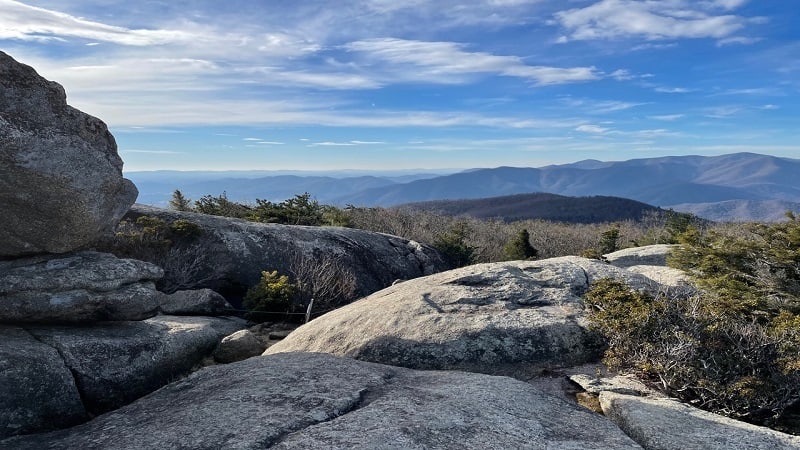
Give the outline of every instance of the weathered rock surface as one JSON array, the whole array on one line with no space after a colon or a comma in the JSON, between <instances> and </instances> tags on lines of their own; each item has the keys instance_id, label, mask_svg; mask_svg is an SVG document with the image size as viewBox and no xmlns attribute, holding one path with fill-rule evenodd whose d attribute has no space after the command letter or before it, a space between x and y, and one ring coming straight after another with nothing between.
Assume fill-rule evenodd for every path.
<instances>
[{"instance_id":1,"label":"weathered rock surface","mask_svg":"<svg viewBox=\"0 0 800 450\"><path fill-rule=\"evenodd\" d=\"M667 266L666 260L669 253L675 246L667 244L656 244L647 246L626 248L604 255L604 258L611 264L618 267L623 268L642 265L653 266Z\"/></svg>"},{"instance_id":2,"label":"weathered rock surface","mask_svg":"<svg viewBox=\"0 0 800 450\"><path fill-rule=\"evenodd\" d=\"M800 448L800 437L786 434L731 419L698 409L671 399L659 399L640 397L610 392L601 392L600 402L605 414L619 426L622 430L645 448L655 450L787 450Z\"/></svg>"},{"instance_id":3,"label":"weathered rock surface","mask_svg":"<svg viewBox=\"0 0 800 450\"><path fill-rule=\"evenodd\" d=\"M364 296L388 286L396 279L409 279L431 274L446 269L447 265L436 251L430 247L394 236L348 228L295 226L255 223L237 219L161 209L135 204L125 218L133 220L142 215L157 217L169 222L179 219L191 221L201 227L202 233L187 249L187 262L175 266L195 265L196 279L203 282L185 287L191 289L207 287L226 295L232 292L242 294L248 288L257 283L263 270L276 270L282 273L289 273L292 254L315 260L324 257L334 258L343 266L349 269L356 277L356 297ZM185 280L171 280L177 275L168 269L163 282L173 284L186 285ZM200 248L201 252L192 252L191 248Z\"/></svg>"},{"instance_id":4,"label":"weathered rock surface","mask_svg":"<svg viewBox=\"0 0 800 450\"><path fill-rule=\"evenodd\" d=\"M21 328L0 325L0 439L12 435L35 431L49 430L72 425L83 420L86 416L79 393L71 373L55 349L38 341L29 333Z\"/></svg>"},{"instance_id":5,"label":"weathered rock surface","mask_svg":"<svg viewBox=\"0 0 800 450\"><path fill-rule=\"evenodd\" d=\"M46 434L20 437L0 442L7 449L59 449L74 448L97 449L185 448L202 449L234 448L333 449L369 448L424 449L546 448L551 449L631 449L640 448L611 423L600 416L545 394L528 384L508 378L456 372L421 372L324 355L307 353L276 355L203 369L132 404L74 428Z\"/></svg>"},{"instance_id":6,"label":"weathered rock surface","mask_svg":"<svg viewBox=\"0 0 800 450\"><path fill-rule=\"evenodd\" d=\"M188 290L178 291L174 293L162 295L159 300L159 308L160 312L170 315L194 315L215 316L229 314L233 308L225 299L223 296L210 289L200 289L196 290Z\"/></svg>"},{"instance_id":7,"label":"weathered rock surface","mask_svg":"<svg viewBox=\"0 0 800 450\"><path fill-rule=\"evenodd\" d=\"M154 283L163 275L163 270L152 264L135 260L118 258L110 254L95 252L80 252L66 255L43 255L0 262L0 322L28 323L35 322L89 322L109 320L140 320L156 315L161 294L156 291Z\"/></svg>"},{"instance_id":8,"label":"weathered rock surface","mask_svg":"<svg viewBox=\"0 0 800 450\"><path fill-rule=\"evenodd\" d=\"M239 319L195 317L158 316L144 321L102 323L83 327L69 326L29 327L28 331L38 340L56 349L73 375L86 409L93 413L102 413L126 404L165 385L186 373L212 351L222 338L244 327L244 321Z\"/></svg>"},{"instance_id":9,"label":"weathered rock surface","mask_svg":"<svg viewBox=\"0 0 800 450\"><path fill-rule=\"evenodd\" d=\"M214 360L219 363L230 363L243 360L251 357L259 355L266 349L267 345L260 340L254 333L248 330L240 330L222 339L213 353Z\"/></svg>"},{"instance_id":10,"label":"weathered rock surface","mask_svg":"<svg viewBox=\"0 0 800 450\"><path fill-rule=\"evenodd\" d=\"M628 248L604 255L605 259L612 265L643 275L667 287L674 288L691 288L692 284L687 274L679 269L667 267L667 257L669 253L676 245L658 244L648 246Z\"/></svg>"},{"instance_id":11,"label":"weathered rock surface","mask_svg":"<svg viewBox=\"0 0 800 450\"><path fill-rule=\"evenodd\" d=\"M0 52L0 212L0 258L39 253L64 253L91 242L104 232L112 229L134 201L138 193L133 183L122 177L122 161L118 155L115 141L104 123L67 105L65 92L61 86L39 76L33 68L19 63L5 53Z\"/></svg>"},{"instance_id":12,"label":"weathered rock surface","mask_svg":"<svg viewBox=\"0 0 800 450\"><path fill-rule=\"evenodd\" d=\"M523 379L537 375L543 370L595 361L600 357L604 346L603 340L585 328L585 314L581 296L594 279L611 277L619 279L638 289L659 289L650 279L598 261L576 257L564 257L530 262L512 262L475 265L405 282L388 288L318 318L299 328L282 341L267 349L266 354L297 351L324 352L375 362L419 369L453 369L514 376Z\"/></svg>"}]
</instances>

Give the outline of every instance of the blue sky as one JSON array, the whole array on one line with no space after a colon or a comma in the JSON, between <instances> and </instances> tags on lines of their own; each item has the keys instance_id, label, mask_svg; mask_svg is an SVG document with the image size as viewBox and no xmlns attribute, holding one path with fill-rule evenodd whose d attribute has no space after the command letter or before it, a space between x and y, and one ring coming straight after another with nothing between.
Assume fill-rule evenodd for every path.
<instances>
[{"instance_id":1,"label":"blue sky","mask_svg":"<svg viewBox=\"0 0 800 450\"><path fill-rule=\"evenodd\" d=\"M105 120L116 137L126 170L346 169L418 169L545 165L586 159L615 160L689 154L712 155L745 151L800 158L800 26L800 8L796 0L561 0L354 0L350 1L282 0L95 0L0 0L0 49L65 86L70 104Z\"/></svg>"}]
</instances>

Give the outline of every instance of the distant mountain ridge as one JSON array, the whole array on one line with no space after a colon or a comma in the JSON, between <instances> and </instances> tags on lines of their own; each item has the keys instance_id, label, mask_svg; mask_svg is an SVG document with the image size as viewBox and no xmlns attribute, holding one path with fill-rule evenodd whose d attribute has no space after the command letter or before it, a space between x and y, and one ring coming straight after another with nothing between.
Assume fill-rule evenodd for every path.
<instances>
[{"instance_id":1,"label":"distant mountain ridge","mask_svg":"<svg viewBox=\"0 0 800 450\"><path fill-rule=\"evenodd\" d=\"M629 199L604 196L582 197L572 197L543 193L532 193L488 198L460 200L441 200L398 205L396 208L426 211L452 216L465 216L483 219L498 218L507 222L531 219L573 223L588 223L611 222L630 220L639 220L647 211L659 211L659 208Z\"/></svg>"},{"instance_id":2,"label":"distant mountain ridge","mask_svg":"<svg viewBox=\"0 0 800 450\"><path fill-rule=\"evenodd\" d=\"M309 192L322 203L362 206L389 206L424 201L486 198L539 192L578 197L593 196L621 197L660 207L692 212L712 220L766 220L783 215L779 208L800 204L800 160L752 153L737 153L718 156L670 156L607 162L592 160L535 168L505 167L474 169L443 175L424 173L418 175L406 174L402 177L374 176L359 171L355 176L318 176L282 175L253 178L205 179L199 177L189 182L165 176L160 178L152 172L129 175L140 189L140 203L164 206L175 188L180 188L190 197L196 199L205 194L219 195L224 190L232 200L252 200L256 198L283 200L299 193Z\"/></svg>"},{"instance_id":3,"label":"distant mountain ridge","mask_svg":"<svg viewBox=\"0 0 800 450\"><path fill-rule=\"evenodd\" d=\"M456 199L490 197L535 192L544 192L572 196L602 195L627 198L658 206L667 206L686 203L708 203L732 200L747 200L758 201L771 200L800 201L800 160L747 153L740 153L713 157L691 156L664 157L605 163L586 162L537 168L521 168L503 167L465 172L402 184L369 189L347 199L354 204L390 206L403 203L445 199Z\"/></svg>"}]
</instances>

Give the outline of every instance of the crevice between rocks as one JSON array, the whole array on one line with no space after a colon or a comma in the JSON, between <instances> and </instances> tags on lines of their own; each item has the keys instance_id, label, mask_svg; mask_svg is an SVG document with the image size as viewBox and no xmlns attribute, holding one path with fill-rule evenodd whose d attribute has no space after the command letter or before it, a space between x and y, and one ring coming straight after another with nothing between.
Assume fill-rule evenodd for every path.
<instances>
[{"instance_id":1,"label":"crevice between rocks","mask_svg":"<svg viewBox=\"0 0 800 450\"><path fill-rule=\"evenodd\" d=\"M41 339L30 330L23 327L22 329L31 336L34 340L54 349L56 351L65 367L69 372L72 378L76 390L78 394L85 414L85 418L84 422L92 419L94 416L87 407L88 403L84 393L80 388L78 380L77 372L69 365L66 358L61 349Z\"/></svg>"},{"instance_id":2,"label":"crevice between rocks","mask_svg":"<svg viewBox=\"0 0 800 450\"><path fill-rule=\"evenodd\" d=\"M336 420L346 415L364 408L383 395L388 387L392 385L396 376L395 372L391 371L384 374L383 379L384 383L378 386L371 388L363 388L358 393L359 397L344 409L323 420L314 421L309 423L301 423L298 428L287 431L272 441L263 444L270 447L281 443L296 433L301 432L307 428Z\"/></svg>"}]
</instances>

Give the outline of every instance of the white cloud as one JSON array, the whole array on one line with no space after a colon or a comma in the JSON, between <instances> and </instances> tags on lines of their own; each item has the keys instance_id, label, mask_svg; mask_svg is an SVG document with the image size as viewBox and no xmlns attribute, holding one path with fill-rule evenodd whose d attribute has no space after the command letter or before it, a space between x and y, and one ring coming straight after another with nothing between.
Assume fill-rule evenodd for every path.
<instances>
[{"instance_id":1,"label":"white cloud","mask_svg":"<svg viewBox=\"0 0 800 450\"><path fill-rule=\"evenodd\" d=\"M628 70L623 69L619 69L617 70L616 70L610 74L611 77L618 81L630 80L635 78L635 76L631 74Z\"/></svg>"},{"instance_id":2,"label":"white cloud","mask_svg":"<svg viewBox=\"0 0 800 450\"><path fill-rule=\"evenodd\" d=\"M706 112L705 116L711 118L722 119L727 118L733 116L742 111L743 108L739 106L729 105L727 106L720 106L716 107L706 108Z\"/></svg>"},{"instance_id":3,"label":"white cloud","mask_svg":"<svg viewBox=\"0 0 800 450\"><path fill-rule=\"evenodd\" d=\"M369 59L388 63L396 67L413 66L405 72L409 78L424 78L443 81L458 82L451 75L494 74L528 79L538 85L558 84L594 80L600 77L594 67L581 67L563 68L527 65L522 59L516 56L501 56L483 52L469 52L464 50L464 45L452 42L432 42L387 38L356 41L343 46L346 50L363 54Z\"/></svg>"},{"instance_id":4,"label":"white cloud","mask_svg":"<svg viewBox=\"0 0 800 450\"><path fill-rule=\"evenodd\" d=\"M728 10L741 6L743 2L735 0L696 3L684 0L646 1L620 0L602 0L587 7L570 9L555 14L556 19L568 33L565 37L570 40L614 39L636 37L652 40L695 38L731 39L733 34L743 29L750 19L734 15L714 15L712 10L720 8Z\"/></svg>"},{"instance_id":5,"label":"white cloud","mask_svg":"<svg viewBox=\"0 0 800 450\"><path fill-rule=\"evenodd\" d=\"M682 118L686 116L683 114L670 114L668 115L658 115L648 116L648 118L656 120L667 121L674 121Z\"/></svg>"},{"instance_id":6,"label":"white cloud","mask_svg":"<svg viewBox=\"0 0 800 450\"><path fill-rule=\"evenodd\" d=\"M320 146L353 146L357 145L357 144L350 142L336 142L326 141L324 142L316 142L308 145L311 147Z\"/></svg>"},{"instance_id":7,"label":"white cloud","mask_svg":"<svg viewBox=\"0 0 800 450\"><path fill-rule=\"evenodd\" d=\"M586 133L600 134L604 134L612 130L611 129L598 126L594 125L581 125L577 127L574 130Z\"/></svg>"},{"instance_id":8,"label":"white cloud","mask_svg":"<svg viewBox=\"0 0 800 450\"><path fill-rule=\"evenodd\" d=\"M656 92L663 93L688 93L694 91L691 89L680 87L674 87L670 88L666 87L657 87L654 89Z\"/></svg>"},{"instance_id":9,"label":"white cloud","mask_svg":"<svg viewBox=\"0 0 800 450\"><path fill-rule=\"evenodd\" d=\"M562 99L562 102L571 108L580 108L587 114L606 114L621 111L644 105L647 103L637 102L629 102L613 100L603 100L579 99L568 97Z\"/></svg>"},{"instance_id":10,"label":"white cloud","mask_svg":"<svg viewBox=\"0 0 800 450\"><path fill-rule=\"evenodd\" d=\"M67 14L42 8L31 6L12 0L0 0L0 9L2 13L0 17L0 39L39 40L71 38L79 38L113 43L122 45L139 46L160 45L179 42L190 42L203 37L178 30L142 29L131 29L108 25L83 19Z\"/></svg>"},{"instance_id":11,"label":"white cloud","mask_svg":"<svg viewBox=\"0 0 800 450\"><path fill-rule=\"evenodd\" d=\"M761 38L749 37L743 37L733 37L721 39L717 41L717 46L734 45L748 45L753 44L762 40Z\"/></svg>"}]
</instances>

